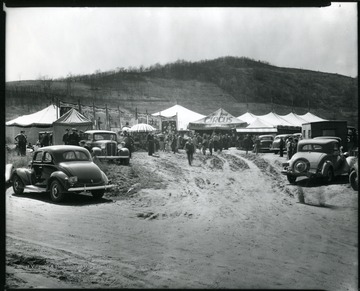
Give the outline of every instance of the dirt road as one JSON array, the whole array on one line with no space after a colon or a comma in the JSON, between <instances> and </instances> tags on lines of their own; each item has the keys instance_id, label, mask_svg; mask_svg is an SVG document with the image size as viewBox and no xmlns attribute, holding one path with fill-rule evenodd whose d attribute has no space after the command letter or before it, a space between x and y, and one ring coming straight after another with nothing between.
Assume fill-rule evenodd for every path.
<instances>
[{"instance_id":1,"label":"dirt road","mask_svg":"<svg viewBox=\"0 0 360 291\"><path fill-rule=\"evenodd\" d=\"M9 187L6 192L6 219L7 283L9 287L125 288L273 288L347 290L357 290L358 206L358 195L349 186L345 178L338 178L333 184L325 186L319 182L302 181L293 186L279 173L282 160L273 154L247 155L242 151L232 149L207 157L197 152L193 165L189 167L184 151L178 154L160 153L160 157L150 157L145 153L134 153L131 167L108 166L109 176L120 176L134 182L130 187L119 184L122 195L111 193L99 202L86 195L74 195L61 205L51 203L47 194L24 194L17 197ZM306 204L299 203L298 194L304 195Z\"/></svg>"}]
</instances>

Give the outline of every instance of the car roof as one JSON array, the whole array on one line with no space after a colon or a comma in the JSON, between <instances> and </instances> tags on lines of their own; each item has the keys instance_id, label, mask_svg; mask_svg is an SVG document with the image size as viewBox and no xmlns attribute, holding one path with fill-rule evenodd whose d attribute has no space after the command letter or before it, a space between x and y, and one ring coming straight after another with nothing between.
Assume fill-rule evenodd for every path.
<instances>
[{"instance_id":1,"label":"car roof","mask_svg":"<svg viewBox=\"0 0 360 291\"><path fill-rule=\"evenodd\" d=\"M111 133L115 134L117 133L113 131L103 130L88 130L84 132L87 133Z\"/></svg>"},{"instance_id":2,"label":"car roof","mask_svg":"<svg viewBox=\"0 0 360 291\"><path fill-rule=\"evenodd\" d=\"M70 150L77 150L86 151L88 150L80 146L68 145L52 145L54 146L50 146L42 147L36 150L37 152L40 151L47 151L52 153L53 152L64 152Z\"/></svg>"},{"instance_id":3,"label":"car roof","mask_svg":"<svg viewBox=\"0 0 360 291\"><path fill-rule=\"evenodd\" d=\"M322 145L336 142L340 142L338 140L334 139L327 138L321 139L317 139L313 138L315 139L304 139L300 141L299 140L299 145L306 144L318 144Z\"/></svg>"},{"instance_id":4,"label":"car roof","mask_svg":"<svg viewBox=\"0 0 360 291\"><path fill-rule=\"evenodd\" d=\"M273 135L260 135L259 138L264 137L273 137Z\"/></svg>"},{"instance_id":5,"label":"car roof","mask_svg":"<svg viewBox=\"0 0 360 291\"><path fill-rule=\"evenodd\" d=\"M275 138L277 137L281 137L292 136L292 134L278 134L280 135L276 135Z\"/></svg>"}]
</instances>

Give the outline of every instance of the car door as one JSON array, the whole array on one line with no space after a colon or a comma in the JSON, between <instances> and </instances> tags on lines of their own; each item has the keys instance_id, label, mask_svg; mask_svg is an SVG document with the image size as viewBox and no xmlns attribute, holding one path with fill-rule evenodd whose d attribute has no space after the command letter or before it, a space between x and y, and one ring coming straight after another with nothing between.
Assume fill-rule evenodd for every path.
<instances>
[{"instance_id":1,"label":"car door","mask_svg":"<svg viewBox=\"0 0 360 291\"><path fill-rule=\"evenodd\" d=\"M32 163L32 174L34 178L35 179L34 184L36 184L40 183L41 180L42 170L43 169L42 164L43 151L37 151L34 155Z\"/></svg>"},{"instance_id":2,"label":"car door","mask_svg":"<svg viewBox=\"0 0 360 291\"><path fill-rule=\"evenodd\" d=\"M57 170L57 168L54 163L54 160L52 156L49 152L44 152L42 159L42 168L40 181L42 185L47 185L49 179L52 173Z\"/></svg>"}]
</instances>

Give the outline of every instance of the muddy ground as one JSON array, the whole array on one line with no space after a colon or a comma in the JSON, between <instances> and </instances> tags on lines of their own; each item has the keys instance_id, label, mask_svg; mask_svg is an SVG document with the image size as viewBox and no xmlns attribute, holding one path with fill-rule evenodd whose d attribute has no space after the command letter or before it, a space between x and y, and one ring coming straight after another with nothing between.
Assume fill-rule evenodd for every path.
<instances>
[{"instance_id":1,"label":"muddy ground","mask_svg":"<svg viewBox=\"0 0 360 291\"><path fill-rule=\"evenodd\" d=\"M6 190L6 272L7 286L13 288L242 288L358 290L358 194L350 188L346 177L339 177L330 185L325 185L320 181L301 180L297 185L289 185L285 177L280 174L281 164L285 159L272 154L251 154L232 148L212 156L196 153L193 166L189 167L184 150L177 154L160 152L158 157L150 157L144 152L135 152L130 166L109 165L104 167L110 178L117 186L100 201L94 201L90 195L71 195L63 204L52 204L48 194L31 194L15 195L11 187Z\"/></svg>"}]
</instances>

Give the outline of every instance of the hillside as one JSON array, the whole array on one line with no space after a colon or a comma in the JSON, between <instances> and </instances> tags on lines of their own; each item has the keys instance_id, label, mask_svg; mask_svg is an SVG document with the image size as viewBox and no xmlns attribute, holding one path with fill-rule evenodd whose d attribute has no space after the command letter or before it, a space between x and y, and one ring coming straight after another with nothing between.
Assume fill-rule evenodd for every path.
<instances>
[{"instance_id":1,"label":"hillside","mask_svg":"<svg viewBox=\"0 0 360 291\"><path fill-rule=\"evenodd\" d=\"M179 61L175 63L163 65L157 64L147 68L121 68L108 72L98 72L88 75L70 76L66 78L53 80L49 79L15 82L7 82L6 87L6 121L21 114L35 111L57 99L70 102L91 105L93 101L98 106L120 107L121 110L134 114L137 107L138 112L152 113L175 104L179 104L203 114L208 114L221 107L228 111L235 116L239 116L248 110L256 114L267 114L271 109L280 114L286 114L293 108L295 112L301 114L308 111L309 105L312 112L328 119L343 119L348 120L349 124L357 125L358 119L358 93L357 79L340 75L306 70L276 67L267 63L244 58L226 57L213 60L194 62Z\"/></svg>"}]
</instances>

